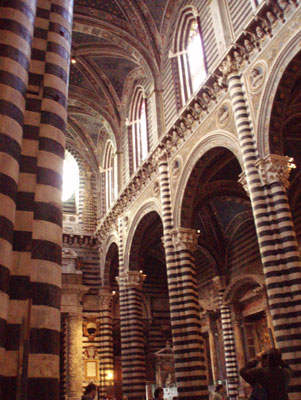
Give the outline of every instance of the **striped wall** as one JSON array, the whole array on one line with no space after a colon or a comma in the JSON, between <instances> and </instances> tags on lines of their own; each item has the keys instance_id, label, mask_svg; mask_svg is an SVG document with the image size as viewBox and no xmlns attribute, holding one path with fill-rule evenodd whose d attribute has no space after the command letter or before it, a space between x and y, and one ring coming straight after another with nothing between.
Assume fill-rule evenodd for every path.
<instances>
[{"instance_id":1,"label":"striped wall","mask_svg":"<svg viewBox=\"0 0 301 400\"><path fill-rule=\"evenodd\" d=\"M246 0L242 2L240 1L234 0L230 0L225 2L226 6L228 9L229 16L232 24L232 28L234 37L241 31L243 25L245 25L246 21L251 17L253 13L252 0Z\"/></svg>"},{"instance_id":2,"label":"striped wall","mask_svg":"<svg viewBox=\"0 0 301 400\"><path fill-rule=\"evenodd\" d=\"M253 220L244 222L240 227L235 233L231 240L228 250L227 259L227 267L232 277L240 275L242 266L244 266L247 274L248 270L249 272L262 274L262 267L255 228Z\"/></svg>"}]
</instances>

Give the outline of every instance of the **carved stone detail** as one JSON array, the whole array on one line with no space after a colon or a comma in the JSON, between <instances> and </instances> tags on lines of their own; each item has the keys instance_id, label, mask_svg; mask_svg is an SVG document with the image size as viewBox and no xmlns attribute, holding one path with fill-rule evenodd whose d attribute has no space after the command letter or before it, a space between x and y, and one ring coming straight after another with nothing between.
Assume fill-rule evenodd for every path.
<instances>
[{"instance_id":1,"label":"carved stone detail","mask_svg":"<svg viewBox=\"0 0 301 400\"><path fill-rule=\"evenodd\" d=\"M198 236L197 232L193 229L185 228L176 228L178 229L174 229L170 232L173 242L174 245L177 250L188 250L191 252L195 251L197 247L197 240Z\"/></svg>"},{"instance_id":2,"label":"carved stone detail","mask_svg":"<svg viewBox=\"0 0 301 400\"><path fill-rule=\"evenodd\" d=\"M125 271L120 273L118 277L116 277L117 283L118 281L119 286L127 287L128 288L132 288L136 287L141 289L144 281L146 277L146 275L140 272L136 271Z\"/></svg>"},{"instance_id":3,"label":"carved stone detail","mask_svg":"<svg viewBox=\"0 0 301 400\"><path fill-rule=\"evenodd\" d=\"M158 167L160 162L170 159L182 145L193 133L206 116L213 103L217 103L227 86L227 81L230 74L240 72L244 69L246 63L253 54L261 51L261 43L265 41L267 36L272 36L274 29L279 29L279 24L272 23L274 16L278 20L284 23L285 19L284 17L291 7L290 3L297 4L297 0L278 0L282 3L275 10L275 2L267 1L263 3L257 10L253 18L251 18L243 33L237 39L222 62L216 68L212 73L208 75L202 87L199 91L183 109L174 124L165 134L161 136L160 141L141 166L137 170L125 189L120 193L119 197L109 212L100 222L95 233L97 237L100 241L104 241L116 226L116 221L129 207L137 198L158 173ZM260 89L262 80L259 72L259 79L253 82L254 87L253 91ZM254 71L255 76L258 71ZM78 25L77 29L81 29ZM249 76L249 83L251 84Z\"/></svg>"},{"instance_id":4,"label":"carved stone detail","mask_svg":"<svg viewBox=\"0 0 301 400\"><path fill-rule=\"evenodd\" d=\"M111 308L113 296L110 290L106 288L101 288L99 291L99 302L100 310L108 310Z\"/></svg>"},{"instance_id":5,"label":"carved stone detail","mask_svg":"<svg viewBox=\"0 0 301 400\"><path fill-rule=\"evenodd\" d=\"M245 172L242 172L239 176L238 182L241 184L248 195L249 197L250 195L248 184L246 179L246 175Z\"/></svg>"},{"instance_id":6,"label":"carved stone detail","mask_svg":"<svg viewBox=\"0 0 301 400\"><path fill-rule=\"evenodd\" d=\"M71 313L67 316L68 320L68 341L67 339L68 353L68 397L75 397L80 398L82 391L82 383L83 379L82 372L83 368L82 365L82 319L81 314Z\"/></svg>"},{"instance_id":7,"label":"carved stone detail","mask_svg":"<svg viewBox=\"0 0 301 400\"><path fill-rule=\"evenodd\" d=\"M268 185L277 182L282 182L283 185L287 190L290 184L289 177L291 169L296 168L292 158L285 156L281 156L272 154L267 156L263 159L259 160L255 164L258 168L261 179L263 185Z\"/></svg>"}]
</instances>

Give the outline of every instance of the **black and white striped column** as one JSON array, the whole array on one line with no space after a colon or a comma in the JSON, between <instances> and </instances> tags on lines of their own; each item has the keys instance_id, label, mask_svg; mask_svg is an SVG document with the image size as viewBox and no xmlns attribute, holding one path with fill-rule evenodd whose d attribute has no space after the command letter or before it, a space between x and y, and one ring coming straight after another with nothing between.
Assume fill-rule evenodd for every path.
<instances>
[{"instance_id":1,"label":"black and white striped column","mask_svg":"<svg viewBox=\"0 0 301 400\"><path fill-rule=\"evenodd\" d=\"M107 394L107 387L114 384L114 371L113 348L113 341L112 318L112 297L111 289L107 287L102 287L99 291L100 319L100 348L99 352L100 360L99 366L100 380L100 385L99 392L100 398L105 398Z\"/></svg>"},{"instance_id":2,"label":"black and white striped column","mask_svg":"<svg viewBox=\"0 0 301 400\"><path fill-rule=\"evenodd\" d=\"M137 271L124 271L119 273L117 280L119 285L120 305L121 344L122 368L123 394L127 396L129 400L140 400L145 398L146 394L145 347L143 331L142 308L142 303L141 292L143 282L146 276Z\"/></svg>"},{"instance_id":3,"label":"black and white striped column","mask_svg":"<svg viewBox=\"0 0 301 400\"><path fill-rule=\"evenodd\" d=\"M295 371L290 387L291 399L299 399L301 390L301 337L300 333L301 323L300 307L301 301L301 270L300 257L287 198L280 177L275 174L277 167L274 162L267 165L266 160L259 160L256 150L255 139L249 120L249 115L240 76L233 60L229 58L223 62L221 70L228 80L236 126L241 148L245 175L250 195L265 278L270 309L272 316L277 345L281 350L285 358L292 366Z\"/></svg>"},{"instance_id":4,"label":"black and white striped column","mask_svg":"<svg viewBox=\"0 0 301 400\"><path fill-rule=\"evenodd\" d=\"M219 293L219 306L221 315L222 335L223 333L224 350L227 380L227 387L230 400L236 400L238 395L239 377L237 363L235 343L234 332L232 322L231 311L230 307L223 302L224 289L220 277L215 277L214 282L218 289Z\"/></svg>"},{"instance_id":5,"label":"black and white striped column","mask_svg":"<svg viewBox=\"0 0 301 400\"><path fill-rule=\"evenodd\" d=\"M197 235L195 230L184 228L178 228L171 231L177 263L177 272L175 277L178 284L177 299L170 304L172 311L172 323L173 345L175 361L175 371L178 391L180 399L208 399L208 377L204 342L201 332L200 307L199 303L195 264L193 253L196 249L197 245Z\"/></svg>"},{"instance_id":6,"label":"black and white striped column","mask_svg":"<svg viewBox=\"0 0 301 400\"><path fill-rule=\"evenodd\" d=\"M170 187L169 168L167 155L163 147L157 154L158 158L160 179L160 195L162 207L162 218L164 235L162 239L165 249L171 322L175 365L175 372L179 399L189 399L191 400L208 399L207 374L204 353L204 346L200 328L200 314L194 261L192 253L196 244L196 235L194 230L180 228L176 230L173 229L173 218Z\"/></svg>"},{"instance_id":7,"label":"black and white striped column","mask_svg":"<svg viewBox=\"0 0 301 400\"><path fill-rule=\"evenodd\" d=\"M13 261L12 251L13 247L13 233L15 221L17 188L19 177L19 168L22 142L25 107L25 100L28 83L29 69L31 54L31 48L36 10L36 0L26 0L22 1L1 1L0 6L0 60L0 83L1 87L0 94L0 184L0 282L0 359L4 362L0 364L0 377L3 373L1 366L6 366L6 361L4 361L6 327L9 298L9 282ZM8 392L4 391L3 396Z\"/></svg>"}]
</instances>

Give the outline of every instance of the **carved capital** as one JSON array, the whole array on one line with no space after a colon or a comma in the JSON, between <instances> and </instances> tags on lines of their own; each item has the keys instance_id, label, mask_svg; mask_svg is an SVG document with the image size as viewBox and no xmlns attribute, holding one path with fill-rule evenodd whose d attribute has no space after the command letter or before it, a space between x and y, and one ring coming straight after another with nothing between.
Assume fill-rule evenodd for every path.
<instances>
[{"instance_id":1,"label":"carved capital","mask_svg":"<svg viewBox=\"0 0 301 400\"><path fill-rule=\"evenodd\" d=\"M242 172L239 176L238 182L241 184L248 195L249 197L250 195L249 188L247 183L246 176L245 172Z\"/></svg>"},{"instance_id":2,"label":"carved capital","mask_svg":"<svg viewBox=\"0 0 301 400\"><path fill-rule=\"evenodd\" d=\"M174 245L177 250L188 250L192 252L196 250L197 246L197 241L198 235L196 231L192 229L186 228L176 228L178 229L174 229L170 232L173 242Z\"/></svg>"},{"instance_id":3,"label":"carved capital","mask_svg":"<svg viewBox=\"0 0 301 400\"><path fill-rule=\"evenodd\" d=\"M224 290L226 286L225 277L223 276L215 276L213 279L213 283L216 288L219 292Z\"/></svg>"},{"instance_id":4,"label":"carved capital","mask_svg":"<svg viewBox=\"0 0 301 400\"><path fill-rule=\"evenodd\" d=\"M222 74L224 79L227 80L229 76L233 73L235 73L238 71L243 60L243 58L241 57L233 58L229 55L226 55L228 56L224 59L219 67L219 70Z\"/></svg>"},{"instance_id":5,"label":"carved capital","mask_svg":"<svg viewBox=\"0 0 301 400\"><path fill-rule=\"evenodd\" d=\"M116 277L116 279L120 287L123 286L123 287L132 288L142 288L143 281L145 280L146 276L146 275L140 272L136 271L125 271L120 273L118 277Z\"/></svg>"},{"instance_id":6,"label":"carved capital","mask_svg":"<svg viewBox=\"0 0 301 400\"><path fill-rule=\"evenodd\" d=\"M166 146L163 144L161 144L156 150L153 156L156 163L158 163L163 162L168 160L168 156Z\"/></svg>"},{"instance_id":7,"label":"carved capital","mask_svg":"<svg viewBox=\"0 0 301 400\"><path fill-rule=\"evenodd\" d=\"M255 165L257 165L260 176L263 185L268 185L277 182L282 182L283 185L287 190L290 184L289 179L290 171L297 166L295 166L293 158L271 154L267 156L263 159L257 161Z\"/></svg>"},{"instance_id":8,"label":"carved capital","mask_svg":"<svg viewBox=\"0 0 301 400\"><path fill-rule=\"evenodd\" d=\"M99 291L99 300L100 310L109 310L111 307L113 296L110 289L108 288L100 288Z\"/></svg>"}]
</instances>

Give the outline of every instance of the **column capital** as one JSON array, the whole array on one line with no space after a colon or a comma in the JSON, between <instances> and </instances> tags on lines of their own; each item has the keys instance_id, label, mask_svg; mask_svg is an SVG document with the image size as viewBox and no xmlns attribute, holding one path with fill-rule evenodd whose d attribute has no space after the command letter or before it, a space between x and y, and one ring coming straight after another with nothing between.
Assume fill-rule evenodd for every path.
<instances>
[{"instance_id":1,"label":"column capital","mask_svg":"<svg viewBox=\"0 0 301 400\"><path fill-rule=\"evenodd\" d=\"M197 232L193 229L187 228L180 228L182 227L171 230L170 233L171 237L174 245L177 250L188 250L192 252L196 250L197 246L197 240L198 236Z\"/></svg>"},{"instance_id":2,"label":"column capital","mask_svg":"<svg viewBox=\"0 0 301 400\"><path fill-rule=\"evenodd\" d=\"M238 184L239 182L243 187L249 197L250 197L250 194L248 185L245 172L244 170L243 172L239 174Z\"/></svg>"},{"instance_id":3,"label":"column capital","mask_svg":"<svg viewBox=\"0 0 301 400\"><path fill-rule=\"evenodd\" d=\"M120 287L123 286L123 287L132 288L142 288L142 285L146 277L146 275L140 272L136 271L125 271L120 273L118 277L116 277L116 279Z\"/></svg>"},{"instance_id":4,"label":"column capital","mask_svg":"<svg viewBox=\"0 0 301 400\"><path fill-rule=\"evenodd\" d=\"M237 73L239 70L239 68L243 60L242 56L233 58L229 55L226 55L228 56L224 59L219 67L219 70L222 74L224 79L227 80L232 73Z\"/></svg>"},{"instance_id":5,"label":"column capital","mask_svg":"<svg viewBox=\"0 0 301 400\"><path fill-rule=\"evenodd\" d=\"M258 168L258 169L263 186L277 182L282 182L283 185L287 190L290 184L289 177L290 173L293 168L296 168L293 158L286 156L277 155L271 154L264 158L257 161L255 164Z\"/></svg>"},{"instance_id":6,"label":"column capital","mask_svg":"<svg viewBox=\"0 0 301 400\"><path fill-rule=\"evenodd\" d=\"M158 147L155 151L153 156L154 160L158 163L164 162L168 160L167 148L166 147L164 144L162 144L158 146Z\"/></svg>"},{"instance_id":7,"label":"column capital","mask_svg":"<svg viewBox=\"0 0 301 400\"><path fill-rule=\"evenodd\" d=\"M110 287L101 287L99 290L98 294L100 310L108 310L110 309L113 297L113 295Z\"/></svg>"},{"instance_id":8,"label":"column capital","mask_svg":"<svg viewBox=\"0 0 301 400\"><path fill-rule=\"evenodd\" d=\"M213 283L215 287L216 287L219 292L224 290L226 286L225 277L226 276L215 276L213 279Z\"/></svg>"}]
</instances>

